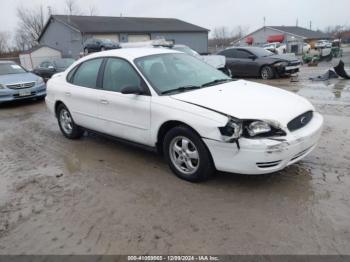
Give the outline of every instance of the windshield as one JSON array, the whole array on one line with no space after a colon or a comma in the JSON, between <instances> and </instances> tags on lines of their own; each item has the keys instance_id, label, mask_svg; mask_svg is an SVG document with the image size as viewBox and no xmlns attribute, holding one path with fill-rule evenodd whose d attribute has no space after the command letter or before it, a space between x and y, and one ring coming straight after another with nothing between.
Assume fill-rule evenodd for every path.
<instances>
[{"instance_id":1,"label":"windshield","mask_svg":"<svg viewBox=\"0 0 350 262\"><path fill-rule=\"evenodd\" d=\"M274 53L263 48L255 47L257 48L252 48L246 49L250 51L258 57L265 57L274 55Z\"/></svg>"},{"instance_id":2,"label":"windshield","mask_svg":"<svg viewBox=\"0 0 350 262\"><path fill-rule=\"evenodd\" d=\"M66 68L68 67L75 62L75 60L70 58L65 58L67 59L63 59L55 60L54 63L56 66L56 67L61 68Z\"/></svg>"},{"instance_id":3,"label":"windshield","mask_svg":"<svg viewBox=\"0 0 350 262\"><path fill-rule=\"evenodd\" d=\"M14 74L25 73L26 71L20 66L16 64L12 63L0 63L0 75Z\"/></svg>"},{"instance_id":4,"label":"windshield","mask_svg":"<svg viewBox=\"0 0 350 262\"><path fill-rule=\"evenodd\" d=\"M195 56L199 56L199 54L195 51L188 47L176 46L174 46L173 49L178 51L183 52L189 55Z\"/></svg>"},{"instance_id":5,"label":"windshield","mask_svg":"<svg viewBox=\"0 0 350 262\"><path fill-rule=\"evenodd\" d=\"M167 93L167 91L174 90L183 87L201 87L206 84L218 80L228 81L232 79L230 78L220 71L196 58L186 54L176 53L169 53L167 54L161 54L142 57L135 60L135 64L152 85L158 93Z\"/></svg>"},{"instance_id":6,"label":"windshield","mask_svg":"<svg viewBox=\"0 0 350 262\"><path fill-rule=\"evenodd\" d=\"M112 40L108 39L103 39L101 40L103 43L107 43L111 44L114 42Z\"/></svg>"}]
</instances>

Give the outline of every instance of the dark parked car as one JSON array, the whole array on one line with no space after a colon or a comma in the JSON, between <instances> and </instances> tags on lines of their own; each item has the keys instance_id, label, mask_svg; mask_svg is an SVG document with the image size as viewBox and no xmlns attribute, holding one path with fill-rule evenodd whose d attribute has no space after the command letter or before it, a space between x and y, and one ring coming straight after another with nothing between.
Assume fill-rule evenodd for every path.
<instances>
[{"instance_id":1,"label":"dark parked car","mask_svg":"<svg viewBox=\"0 0 350 262\"><path fill-rule=\"evenodd\" d=\"M75 60L71 58L65 58L61 59L57 59L50 61L44 61L37 67L32 72L39 76L40 76L46 80L52 77L53 74L57 73L62 72L72 64Z\"/></svg>"},{"instance_id":2,"label":"dark parked car","mask_svg":"<svg viewBox=\"0 0 350 262\"><path fill-rule=\"evenodd\" d=\"M96 52L113 49L117 49L121 46L117 43L109 39L103 39L91 38L87 40L86 40L84 44L84 54L86 55L92 52Z\"/></svg>"},{"instance_id":3,"label":"dark parked car","mask_svg":"<svg viewBox=\"0 0 350 262\"><path fill-rule=\"evenodd\" d=\"M226 67L231 70L233 77L260 77L264 79L269 79L280 76L292 74L298 72L300 67L300 61L296 57L291 55L285 54L278 55L271 52L260 47L236 47L227 49L217 53L226 57Z\"/></svg>"}]
</instances>

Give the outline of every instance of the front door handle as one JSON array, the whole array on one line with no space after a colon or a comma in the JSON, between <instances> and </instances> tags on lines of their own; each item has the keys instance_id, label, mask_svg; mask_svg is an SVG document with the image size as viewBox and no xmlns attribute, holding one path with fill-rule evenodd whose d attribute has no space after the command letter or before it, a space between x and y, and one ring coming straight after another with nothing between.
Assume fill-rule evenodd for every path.
<instances>
[{"instance_id":1,"label":"front door handle","mask_svg":"<svg viewBox=\"0 0 350 262\"><path fill-rule=\"evenodd\" d=\"M103 99L99 101L103 104L109 104L109 101L104 99Z\"/></svg>"},{"instance_id":2,"label":"front door handle","mask_svg":"<svg viewBox=\"0 0 350 262\"><path fill-rule=\"evenodd\" d=\"M69 92L65 92L66 97L67 96L71 96L71 93Z\"/></svg>"}]
</instances>

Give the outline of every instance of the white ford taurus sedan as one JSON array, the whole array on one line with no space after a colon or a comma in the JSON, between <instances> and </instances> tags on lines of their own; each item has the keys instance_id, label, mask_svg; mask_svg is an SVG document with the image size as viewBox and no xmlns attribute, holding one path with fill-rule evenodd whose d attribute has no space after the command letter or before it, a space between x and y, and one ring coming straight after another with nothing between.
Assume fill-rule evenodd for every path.
<instances>
[{"instance_id":1,"label":"white ford taurus sedan","mask_svg":"<svg viewBox=\"0 0 350 262\"><path fill-rule=\"evenodd\" d=\"M208 178L216 170L235 173L250 174L259 174L275 172L300 160L314 149L320 137L323 122L323 118L307 100L297 95L274 87L242 80L234 81L221 72L194 57L172 50L148 48L122 49L102 52L90 55L78 61L64 72L57 74L48 82L46 104L57 118L60 129L67 138L74 139L79 138L85 129L105 134L155 149L164 155L172 171L181 178L190 181L198 181Z\"/></svg>"}]
</instances>

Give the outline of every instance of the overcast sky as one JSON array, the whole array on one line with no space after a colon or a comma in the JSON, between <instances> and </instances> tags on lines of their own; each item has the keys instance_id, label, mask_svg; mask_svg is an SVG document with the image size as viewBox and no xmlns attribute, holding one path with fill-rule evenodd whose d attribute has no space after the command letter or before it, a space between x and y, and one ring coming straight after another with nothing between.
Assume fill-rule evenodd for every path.
<instances>
[{"instance_id":1,"label":"overcast sky","mask_svg":"<svg viewBox=\"0 0 350 262\"><path fill-rule=\"evenodd\" d=\"M313 29L323 29L329 25L337 25L337 24L350 26L350 0L344 0L237 0L130 0L76 0L83 11L88 12L90 6L95 6L99 15L114 16L118 16L122 13L125 16L166 17L178 18L212 30L216 27L225 26L232 29L239 25L249 29L249 31L255 30L263 25L263 17L266 16L266 25L295 25L298 18L299 26L308 27L311 19ZM65 0L0 0L0 31L6 31L11 33L15 30L17 21L16 10L17 6L31 7L40 5L51 6L55 13L60 13L64 10Z\"/></svg>"}]
</instances>

